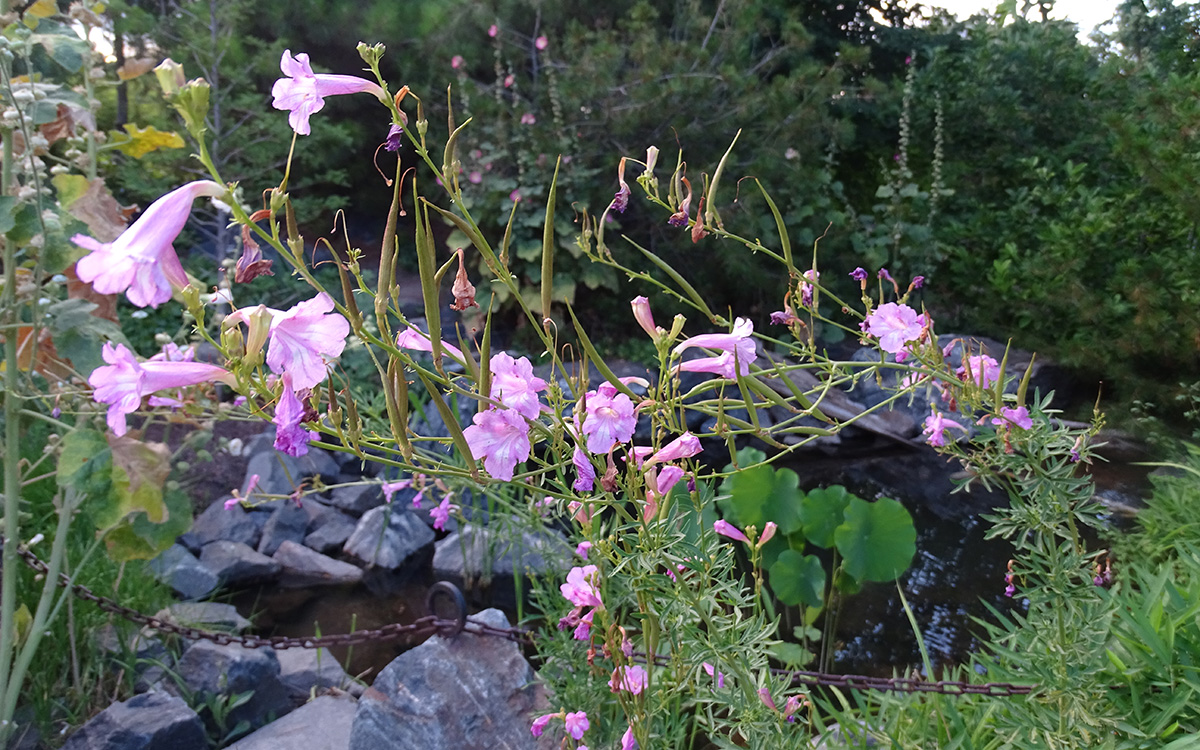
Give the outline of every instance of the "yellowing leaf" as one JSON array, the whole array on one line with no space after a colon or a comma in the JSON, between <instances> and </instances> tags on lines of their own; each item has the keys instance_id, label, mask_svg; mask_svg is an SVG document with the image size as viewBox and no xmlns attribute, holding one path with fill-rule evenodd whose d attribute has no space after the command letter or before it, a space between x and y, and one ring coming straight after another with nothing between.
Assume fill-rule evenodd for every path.
<instances>
[{"instance_id":1,"label":"yellowing leaf","mask_svg":"<svg viewBox=\"0 0 1200 750\"><path fill-rule=\"evenodd\" d=\"M58 13L56 0L37 0L25 10L22 21L29 29L37 29L40 19L52 16Z\"/></svg>"},{"instance_id":2,"label":"yellowing leaf","mask_svg":"<svg viewBox=\"0 0 1200 750\"><path fill-rule=\"evenodd\" d=\"M58 10L56 0L37 0L25 10L26 15L32 15L41 18L49 17L57 14Z\"/></svg>"},{"instance_id":3,"label":"yellowing leaf","mask_svg":"<svg viewBox=\"0 0 1200 750\"><path fill-rule=\"evenodd\" d=\"M186 144L179 135L173 132L162 132L151 126L141 128L129 123L123 126L130 139L116 146L120 151L133 158L140 158L160 148L183 148Z\"/></svg>"},{"instance_id":4,"label":"yellowing leaf","mask_svg":"<svg viewBox=\"0 0 1200 750\"><path fill-rule=\"evenodd\" d=\"M119 500L118 520L133 512L144 511L151 522L160 523L167 519L167 509L163 501L163 492L170 469L168 447L159 443L144 443L126 435L119 437L108 435L107 440L112 451L113 467L113 485Z\"/></svg>"}]
</instances>

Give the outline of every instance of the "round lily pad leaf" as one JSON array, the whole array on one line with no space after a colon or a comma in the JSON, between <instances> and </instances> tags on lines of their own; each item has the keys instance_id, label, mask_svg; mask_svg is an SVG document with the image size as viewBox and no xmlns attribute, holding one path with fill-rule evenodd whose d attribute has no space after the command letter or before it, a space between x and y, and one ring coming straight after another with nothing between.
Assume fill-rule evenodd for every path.
<instances>
[{"instance_id":1,"label":"round lily pad leaf","mask_svg":"<svg viewBox=\"0 0 1200 750\"><path fill-rule=\"evenodd\" d=\"M811 543L823 548L831 548L834 544L834 531L844 522L844 511L853 496L843 486L834 485L827 488L811 490L803 498L799 507L799 516L805 536Z\"/></svg>"},{"instance_id":2,"label":"round lily pad leaf","mask_svg":"<svg viewBox=\"0 0 1200 750\"><path fill-rule=\"evenodd\" d=\"M815 555L802 555L797 551L789 549L781 552L774 564L769 567L770 587L780 601L788 605L803 604L810 607L822 606L825 578L825 573L820 561Z\"/></svg>"},{"instance_id":3,"label":"round lily pad leaf","mask_svg":"<svg viewBox=\"0 0 1200 750\"><path fill-rule=\"evenodd\" d=\"M889 498L881 498L873 503L854 497L844 512L844 521L836 530L834 536L837 549L843 558L845 572L856 580L881 582L895 580L908 568L915 553L916 532L910 514L899 502Z\"/></svg>"}]
</instances>

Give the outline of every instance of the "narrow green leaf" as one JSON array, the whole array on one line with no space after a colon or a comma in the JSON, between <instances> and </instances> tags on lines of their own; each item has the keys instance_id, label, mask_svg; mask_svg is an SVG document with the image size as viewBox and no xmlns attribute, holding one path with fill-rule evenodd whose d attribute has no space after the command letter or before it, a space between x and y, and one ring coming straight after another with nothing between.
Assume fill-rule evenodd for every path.
<instances>
[{"instance_id":1,"label":"narrow green leaf","mask_svg":"<svg viewBox=\"0 0 1200 750\"><path fill-rule=\"evenodd\" d=\"M443 398L441 393L430 379L419 369L416 373L430 394L433 403L438 410L447 428L451 434L452 441L464 458L474 481L479 482L480 480L478 468L461 428L453 411Z\"/></svg>"},{"instance_id":2,"label":"narrow green leaf","mask_svg":"<svg viewBox=\"0 0 1200 750\"><path fill-rule=\"evenodd\" d=\"M698 292L672 267L653 253L634 242L629 242L670 277L675 283L688 297L696 308L706 315L714 324L717 319Z\"/></svg>"},{"instance_id":3,"label":"narrow green leaf","mask_svg":"<svg viewBox=\"0 0 1200 750\"><path fill-rule=\"evenodd\" d=\"M561 154L558 159L547 199L545 221L543 229L542 259L541 270L541 303L544 328L549 334L551 306L553 287L553 272L556 241L554 229L554 216L556 201L557 180L561 163Z\"/></svg>"},{"instance_id":4,"label":"narrow green leaf","mask_svg":"<svg viewBox=\"0 0 1200 750\"><path fill-rule=\"evenodd\" d=\"M786 267L790 275L794 276L798 273L793 262L791 244L783 218L776 204L758 179L754 179L774 217L779 235Z\"/></svg>"}]
</instances>

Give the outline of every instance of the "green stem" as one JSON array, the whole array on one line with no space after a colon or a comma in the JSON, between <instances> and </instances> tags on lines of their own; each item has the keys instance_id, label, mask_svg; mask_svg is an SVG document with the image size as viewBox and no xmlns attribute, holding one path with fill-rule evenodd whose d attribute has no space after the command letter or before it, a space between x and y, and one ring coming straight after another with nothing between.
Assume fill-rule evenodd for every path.
<instances>
[{"instance_id":1,"label":"green stem","mask_svg":"<svg viewBox=\"0 0 1200 750\"><path fill-rule=\"evenodd\" d=\"M18 377L19 372L17 335L4 336L5 379L4 402L5 432L4 461L4 539L2 579L0 583L0 689L6 694L11 691L12 667L15 644L15 618L18 569L17 547L19 536L19 458L20 432L19 428ZM4 283L2 308L9 324L15 328L20 319L16 295L16 253L12 241L3 238L3 261ZM12 128L5 128L0 133L3 143L2 165L0 169L0 195L9 195L13 180L13 161ZM12 730L12 711L5 700L0 707L0 744L5 744ZM0 0L0 8L7 6L6 0Z\"/></svg>"}]
</instances>

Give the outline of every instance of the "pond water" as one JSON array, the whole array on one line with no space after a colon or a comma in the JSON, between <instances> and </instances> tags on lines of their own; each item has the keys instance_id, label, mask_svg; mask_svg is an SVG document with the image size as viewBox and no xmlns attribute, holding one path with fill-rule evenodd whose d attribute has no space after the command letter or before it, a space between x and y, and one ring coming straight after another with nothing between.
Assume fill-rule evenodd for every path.
<instances>
[{"instance_id":1,"label":"pond water","mask_svg":"<svg viewBox=\"0 0 1200 750\"><path fill-rule=\"evenodd\" d=\"M917 620L934 667L963 663L978 646L972 635L981 629L971 618L989 618L985 603L1002 612L1021 606L1020 594L1012 600L1004 596L1004 574L1013 549L1005 540L984 540L989 525L980 515L1005 502L1003 495L978 491L952 494L956 466L927 450L878 449L862 456L830 458L799 456L785 465L799 473L804 489L840 483L864 498L887 496L900 500L912 513L917 530L917 554L900 584ZM261 634L295 636L339 633L376 628L391 623L409 623L425 614L425 594L434 581L428 559L407 565L412 574L369 573L364 584L350 588L324 587L290 590L267 587L242 592L233 600L243 615L254 618ZM921 660L916 638L904 612L896 584L867 584L861 592L845 599L838 622L833 668L836 672L885 676L918 668ZM367 681L395 657L415 644L399 641L332 649L351 674L364 674ZM1128 498L1143 495L1146 485L1144 470L1100 465L1097 469L1097 482ZM493 592L466 592L472 612L496 605L516 622L512 584L497 581Z\"/></svg>"}]
</instances>

